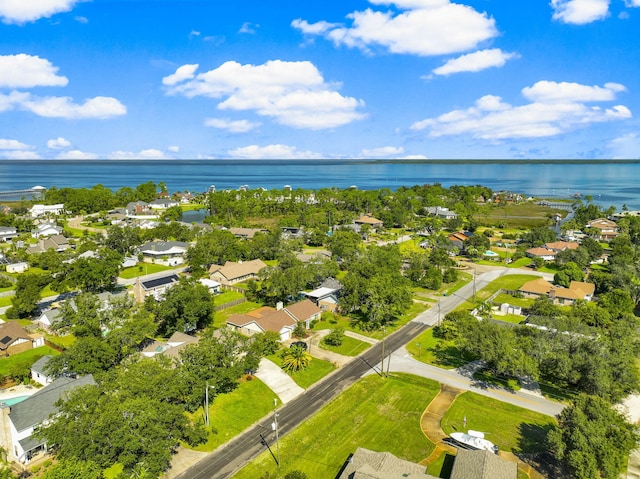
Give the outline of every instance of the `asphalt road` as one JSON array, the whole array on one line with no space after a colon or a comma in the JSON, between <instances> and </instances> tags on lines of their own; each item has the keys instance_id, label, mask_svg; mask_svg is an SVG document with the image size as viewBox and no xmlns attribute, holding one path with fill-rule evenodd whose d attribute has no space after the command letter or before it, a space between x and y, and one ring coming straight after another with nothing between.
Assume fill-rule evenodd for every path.
<instances>
[{"instance_id":1,"label":"asphalt road","mask_svg":"<svg viewBox=\"0 0 640 479\"><path fill-rule=\"evenodd\" d=\"M277 410L280 436L285 435L314 414L327 403L359 379L370 369L379 373L383 345L385 349L385 357L405 344L428 328L428 325L412 322L389 336L371 348L295 399ZM272 430L273 414L214 452L177 477L176 479L208 479L227 478L258 455L267 449L262 442L262 436L266 439L274 456L277 456L275 434Z\"/></svg>"}]
</instances>

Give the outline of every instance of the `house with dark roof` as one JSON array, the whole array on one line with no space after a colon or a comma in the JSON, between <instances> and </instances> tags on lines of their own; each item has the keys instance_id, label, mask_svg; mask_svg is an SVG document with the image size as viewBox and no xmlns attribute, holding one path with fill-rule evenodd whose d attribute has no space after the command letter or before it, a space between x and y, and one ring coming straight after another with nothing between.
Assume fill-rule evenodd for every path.
<instances>
[{"instance_id":1,"label":"house with dark roof","mask_svg":"<svg viewBox=\"0 0 640 479\"><path fill-rule=\"evenodd\" d=\"M91 374L77 378L67 377L61 377L55 380L26 399L12 406L7 416L11 438L11 447L8 451L12 459L15 458L18 462L25 463L29 462L34 455L41 451L47 451L47 446L44 440L33 436L34 430L58 412L56 402L63 398L76 388L96 384Z\"/></svg>"},{"instance_id":2,"label":"house with dark roof","mask_svg":"<svg viewBox=\"0 0 640 479\"><path fill-rule=\"evenodd\" d=\"M306 328L309 329L312 321L320 319L322 310L306 298L305 300L298 302L283 308L280 302L276 308L265 306L249 312L245 314L233 314L226 321L228 327L244 335L249 336L268 331L279 332L281 341L285 341L291 339L294 330L299 322L304 323Z\"/></svg>"},{"instance_id":3,"label":"house with dark roof","mask_svg":"<svg viewBox=\"0 0 640 479\"><path fill-rule=\"evenodd\" d=\"M153 242L148 242L137 248L138 253L143 255L143 262L161 264L169 266L175 266L184 263L184 256L189 247L189 243L180 241L151 241Z\"/></svg>"},{"instance_id":4,"label":"house with dark roof","mask_svg":"<svg viewBox=\"0 0 640 479\"><path fill-rule=\"evenodd\" d=\"M140 303L144 301L146 297L151 296L157 300L161 299L169 288L176 284L179 280L178 274L170 274L156 278L144 280L138 278L133 288L135 301Z\"/></svg>"},{"instance_id":5,"label":"house with dark roof","mask_svg":"<svg viewBox=\"0 0 640 479\"><path fill-rule=\"evenodd\" d=\"M6 357L32 349L37 347L44 346L44 337L40 334L30 334L16 321L11 321L0 324L0 357Z\"/></svg>"},{"instance_id":6,"label":"house with dark roof","mask_svg":"<svg viewBox=\"0 0 640 479\"><path fill-rule=\"evenodd\" d=\"M231 285L252 279L256 279L260 271L268 266L260 259L256 259L251 261L245 261L235 262L227 261L223 266L217 265L212 265L209 270L210 278L211 279L220 283L223 285Z\"/></svg>"},{"instance_id":7,"label":"house with dark roof","mask_svg":"<svg viewBox=\"0 0 640 479\"><path fill-rule=\"evenodd\" d=\"M459 448L451 472L450 479L517 479L518 469L517 463L508 461L495 454L485 450L467 450Z\"/></svg>"}]
</instances>

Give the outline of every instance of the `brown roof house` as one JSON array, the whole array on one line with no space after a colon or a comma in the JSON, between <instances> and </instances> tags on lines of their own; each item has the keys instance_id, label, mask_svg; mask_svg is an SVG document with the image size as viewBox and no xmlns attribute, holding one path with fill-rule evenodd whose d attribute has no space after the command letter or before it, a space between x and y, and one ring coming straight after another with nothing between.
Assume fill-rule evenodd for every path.
<instances>
[{"instance_id":1,"label":"brown roof house","mask_svg":"<svg viewBox=\"0 0 640 479\"><path fill-rule=\"evenodd\" d=\"M546 261L554 261L557 254L555 250L544 247L535 247L533 248L527 249L525 253L527 257L532 258L541 258Z\"/></svg>"},{"instance_id":2,"label":"brown roof house","mask_svg":"<svg viewBox=\"0 0 640 479\"><path fill-rule=\"evenodd\" d=\"M568 289L566 288L554 285L542 278L526 282L519 290L526 298L537 298L543 296L549 297L554 303L566 305L572 305L578 300L583 300L590 301L593 297L595 290L595 285L591 283L572 281Z\"/></svg>"},{"instance_id":3,"label":"brown roof house","mask_svg":"<svg viewBox=\"0 0 640 479\"><path fill-rule=\"evenodd\" d=\"M44 336L40 334L30 334L16 321L11 321L0 324L0 357L4 357L42 346L44 346Z\"/></svg>"},{"instance_id":4,"label":"brown roof house","mask_svg":"<svg viewBox=\"0 0 640 479\"><path fill-rule=\"evenodd\" d=\"M141 354L146 357L152 357L161 354L169 357L178 358L180 350L181 350L188 345L198 343L198 338L181 332L175 332L166 342L154 341L142 350Z\"/></svg>"},{"instance_id":5,"label":"brown roof house","mask_svg":"<svg viewBox=\"0 0 640 479\"><path fill-rule=\"evenodd\" d=\"M598 232L596 236L596 239L607 242L613 239L618 236L619 229L617 224L614 221L603 218L599 218L591 221L586 225L587 228L591 228L597 230Z\"/></svg>"},{"instance_id":6,"label":"brown roof house","mask_svg":"<svg viewBox=\"0 0 640 479\"><path fill-rule=\"evenodd\" d=\"M50 249L52 249L57 252L61 252L72 248L67 238L60 234L56 234L44 239L40 239L37 244L27 247L27 252L31 254L36 254L45 252Z\"/></svg>"},{"instance_id":7,"label":"brown roof house","mask_svg":"<svg viewBox=\"0 0 640 479\"><path fill-rule=\"evenodd\" d=\"M291 339L293 331L299 322L304 322L306 328L309 329L312 321L320 319L322 310L309 300L305 300L298 302L283 308L281 302L275 309L267 306L262 307L245 314L234 314L229 317L226 322L228 327L244 335L249 336L268 331L278 332L282 342Z\"/></svg>"},{"instance_id":8,"label":"brown roof house","mask_svg":"<svg viewBox=\"0 0 640 479\"><path fill-rule=\"evenodd\" d=\"M231 285L248 280L257 278L259 271L268 266L261 260L258 259L250 261L242 262L235 262L227 261L224 266L216 265L212 265L209 270L210 275L210 279L218 282L224 285Z\"/></svg>"},{"instance_id":9,"label":"brown roof house","mask_svg":"<svg viewBox=\"0 0 640 479\"><path fill-rule=\"evenodd\" d=\"M358 218L354 221L355 224L364 225L369 225L374 229L383 227L383 222L380 220L368 214L364 214Z\"/></svg>"},{"instance_id":10,"label":"brown roof house","mask_svg":"<svg viewBox=\"0 0 640 479\"><path fill-rule=\"evenodd\" d=\"M483 450L467 450L459 448L454 462L450 477L452 479L516 479L518 472L517 463L508 461L489 451Z\"/></svg>"},{"instance_id":11,"label":"brown roof house","mask_svg":"<svg viewBox=\"0 0 640 479\"><path fill-rule=\"evenodd\" d=\"M555 242L546 243L544 246L548 249L556 252L560 252L568 249L571 250L576 250L580 246L578 242L568 241L559 241Z\"/></svg>"}]
</instances>

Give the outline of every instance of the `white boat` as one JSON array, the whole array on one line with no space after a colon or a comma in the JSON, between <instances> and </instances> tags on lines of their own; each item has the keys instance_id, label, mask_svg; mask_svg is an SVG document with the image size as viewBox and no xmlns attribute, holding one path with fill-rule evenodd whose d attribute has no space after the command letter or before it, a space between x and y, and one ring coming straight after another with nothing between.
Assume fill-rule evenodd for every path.
<instances>
[{"instance_id":1,"label":"white boat","mask_svg":"<svg viewBox=\"0 0 640 479\"><path fill-rule=\"evenodd\" d=\"M470 430L466 433L460 432L452 433L450 436L455 442L472 449L481 450L486 450L496 454L498 453L498 447L493 444L492 442L484 438L484 433L478 431Z\"/></svg>"}]
</instances>

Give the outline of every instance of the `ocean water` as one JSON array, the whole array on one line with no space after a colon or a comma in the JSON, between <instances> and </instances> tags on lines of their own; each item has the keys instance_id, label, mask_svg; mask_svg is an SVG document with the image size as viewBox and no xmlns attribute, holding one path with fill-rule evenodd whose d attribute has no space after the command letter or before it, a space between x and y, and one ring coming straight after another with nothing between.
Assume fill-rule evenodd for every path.
<instances>
[{"instance_id":1,"label":"ocean water","mask_svg":"<svg viewBox=\"0 0 640 479\"><path fill-rule=\"evenodd\" d=\"M566 198L578 194L591 195L596 203L621 209L624 203L631 209L640 209L640 161L458 161L402 160L125 160L94 160L88 161L68 160L0 160L0 192L30 188L37 185L47 187L89 187L99 183L113 189L125 186L135 186L146 181L165 182L171 192L188 190L194 192L206 191L213 184L218 189L238 189L242 184L252 188L280 189L289 184L293 189L347 188L353 185L364 190L387 188L394 190L401 186L408 186L439 183L446 187L454 185L486 185L495 191L508 190L539 197Z\"/></svg>"}]
</instances>

